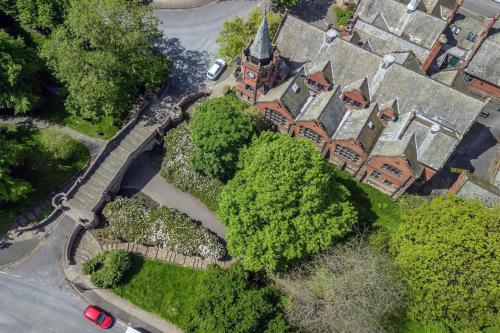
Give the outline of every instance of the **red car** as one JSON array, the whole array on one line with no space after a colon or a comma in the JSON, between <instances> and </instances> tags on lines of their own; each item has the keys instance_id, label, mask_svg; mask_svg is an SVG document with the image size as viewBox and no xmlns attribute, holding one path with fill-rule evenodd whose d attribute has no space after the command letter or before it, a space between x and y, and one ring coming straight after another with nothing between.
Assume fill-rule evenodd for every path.
<instances>
[{"instance_id":1,"label":"red car","mask_svg":"<svg viewBox=\"0 0 500 333\"><path fill-rule=\"evenodd\" d=\"M85 318L93 322L101 328L106 329L111 327L113 322L113 321L112 317L103 310L93 305L89 305L86 309L83 314Z\"/></svg>"}]
</instances>

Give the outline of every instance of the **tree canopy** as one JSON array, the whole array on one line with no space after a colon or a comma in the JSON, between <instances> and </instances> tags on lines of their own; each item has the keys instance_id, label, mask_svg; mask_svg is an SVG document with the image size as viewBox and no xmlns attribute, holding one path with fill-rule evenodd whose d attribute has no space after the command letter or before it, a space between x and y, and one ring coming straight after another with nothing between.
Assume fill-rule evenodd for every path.
<instances>
[{"instance_id":1,"label":"tree canopy","mask_svg":"<svg viewBox=\"0 0 500 333\"><path fill-rule=\"evenodd\" d=\"M239 170L231 181L226 185L221 193L218 215L228 228L227 240L229 252L235 256L243 256L245 267L252 270L268 269L277 270L285 268L292 261L323 250L332 245L335 238L344 236L357 221L357 213L348 200L349 194L348 190L337 182L332 166L323 159L311 142L300 139L294 139L287 135L265 132L260 137L254 140L251 146L242 150L239 163Z\"/></svg>"},{"instance_id":2,"label":"tree canopy","mask_svg":"<svg viewBox=\"0 0 500 333\"><path fill-rule=\"evenodd\" d=\"M27 47L22 37L16 37L12 36L2 29L0 29L0 109L13 109L16 114L23 114L28 112L39 105L41 101L40 95L40 91L37 80L40 65L33 49Z\"/></svg>"},{"instance_id":3,"label":"tree canopy","mask_svg":"<svg viewBox=\"0 0 500 333\"><path fill-rule=\"evenodd\" d=\"M205 287L190 316L188 326L186 331L192 333L202 333L206 332L219 333L287 333L287 326L282 313L280 296L275 289L267 285L265 280L256 274L245 271L241 264L233 264L226 270L214 265L208 268L202 284Z\"/></svg>"},{"instance_id":4,"label":"tree canopy","mask_svg":"<svg viewBox=\"0 0 500 333\"><path fill-rule=\"evenodd\" d=\"M426 203L416 208L406 211L403 216L403 221L391 240L391 246L396 262L402 269L412 295L409 313L411 319L427 322L440 322L455 330L464 331L477 331L487 326L499 325L498 304L500 297L500 290L498 286L498 278L500 274L500 267L497 254L500 241L500 207L486 208L477 201L460 199L456 197L437 197L430 203Z\"/></svg>"},{"instance_id":5,"label":"tree canopy","mask_svg":"<svg viewBox=\"0 0 500 333\"><path fill-rule=\"evenodd\" d=\"M189 160L191 167L195 170L212 178L223 180L232 177L235 171L239 152L242 147L250 142L253 134L254 122L250 116L244 113L244 109L249 108L235 96L231 94L224 97L211 99L199 105L198 106L190 124L190 129L192 137L193 149L190 155Z\"/></svg>"},{"instance_id":6,"label":"tree canopy","mask_svg":"<svg viewBox=\"0 0 500 333\"><path fill-rule=\"evenodd\" d=\"M7 127L0 126L0 203L10 202L14 202L24 198L32 189L31 184L25 180L15 176L16 167L20 166L26 153L30 150L31 146L29 141L20 141L16 135L15 130Z\"/></svg>"},{"instance_id":7,"label":"tree canopy","mask_svg":"<svg viewBox=\"0 0 500 333\"><path fill-rule=\"evenodd\" d=\"M152 14L150 7L141 5L142 1L136 0L129 1L117 0L71 0L64 24L56 28L42 47L42 54L58 79L65 84L69 94L66 101L66 106L69 111L86 119L95 121L106 115L119 119L123 118L141 91L159 86L166 78L170 65L170 61L154 49L154 44L161 35L157 27L157 20Z\"/></svg>"},{"instance_id":8,"label":"tree canopy","mask_svg":"<svg viewBox=\"0 0 500 333\"><path fill-rule=\"evenodd\" d=\"M26 28L36 29L46 31L51 30L63 22L64 15L67 9L69 0L0 0L0 7L3 7L9 13L18 19L22 26Z\"/></svg>"},{"instance_id":9,"label":"tree canopy","mask_svg":"<svg viewBox=\"0 0 500 333\"><path fill-rule=\"evenodd\" d=\"M406 287L394 265L390 256L374 249L361 239L356 239L338 246L323 254L316 256L312 262L303 264L285 278L279 281L289 296L288 317L291 323L298 327L303 333L343 332L347 333L370 332L383 332L390 331L397 318L406 310Z\"/></svg>"},{"instance_id":10,"label":"tree canopy","mask_svg":"<svg viewBox=\"0 0 500 333\"><path fill-rule=\"evenodd\" d=\"M282 9L290 9L294 7L300 3L300 0L272 0L271 2L273 7L275 8Z\"/></svg>"},{"instance_id":11,"label":"tree canopy","mask_svg":"<svg viewBox=\"0 0 500 333\"><path fill-rule=\"evenodd\" d=\"M241 17L237 16L230 20L226 20L217 38L217 42L220 46L219 55L229 60L231 60L240 54L245 46L254 38L262 19L263 15L259 8L256 8L249 13L249 17L246 21ZM269 11L266 16L270 31L271 37L277 32L281 19L280 15Z\"/></svg>"}]
</instances>

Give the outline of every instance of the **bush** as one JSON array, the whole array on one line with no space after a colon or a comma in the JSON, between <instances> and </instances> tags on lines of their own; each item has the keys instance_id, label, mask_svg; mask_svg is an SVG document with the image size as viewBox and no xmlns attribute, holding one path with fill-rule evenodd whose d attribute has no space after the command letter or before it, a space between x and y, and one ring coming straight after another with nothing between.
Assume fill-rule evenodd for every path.
<instances>
[{"instance_id":1,"label":"bush","mask_svg":"<svg viewBox=\"0 0 500 333\"><path fill-rule=\"evenodd\" d=\"M117 239L128 242L132 242L148 246L158 246L188 256L199 256L203 258L221 259L226 255L226 251L218 237L185 214L164 206L149 209L139 200L119 197L114 201L107 204L103 211L108 225L104 232L105 236L110 239Z\"/></svg>"},{"instance_id":2,"label":"bush","mask_svg":"<svg viewBox=\"0 0 500 333\"><path fill-rule=\"evenodd\" d=\"M90 259L83 263L82 268L82 273L91 275L91 281L97 288L113 288L120 282L126 272L130 270L132 264L131 262L131 258L128 252L120 249L114 249L116 250L107 251L97 255L96 257Z\"/></svg>"},{"instance_id":3,"label":"bush","mask_svg":"<svg viewBox=\"0 0 500 333\"><path fill-rule=\"evenodd\" d=\"M38 139L42 146L45 151L56 159L72 161L77 159L81 156L88 153L85 147L77 141L66 135L56 130L48 129L47 130L39 133Z\"/></svg>"},{"instance_id":4,"label":"bush","mask_svg":"<svg viewBox=\"0 0 500 333\"><path fill-rule=\"evenodd\" d=\"M343 29L345 25L348 21L351 15L353 14L355 7L354 5L350 5L346 8L343 8L335 6L334 5L333 9L336 15L336 20L338 29L343 30Z\"/></svg>"},{"instance_id":5,"label":"bush","mask_svg":"<svg viewBox=\"0 0 500 333\"><path fill-rule=\"evenodd\" d=\"M212 211L216 211L218 206L218 196L223 186L221 182L193 171L189 166L188 159L191 154L193 147L189 130L189 123L183 122L176 128L169 131L164 138L164 144L166 152L162 165L161 175L170 183L180 190L187 192L199 199Z\"/></svg>"},{"instance_id":6,"label":"bush","mask_svg":"<svg viewBox=\"0 0 500 333\"><path fill-rule=\"evenodd\" d=\"M270 333L283 333L289 331L283 315L281 297L277 290L269 286L267 281L261 275L245 271L241 264L233 264L226 270L216 266L209 267L203 280L204 289L189 317L187 332L194 333L216 332L253 333L265 332Z\"/></svg>"}]
</instances>

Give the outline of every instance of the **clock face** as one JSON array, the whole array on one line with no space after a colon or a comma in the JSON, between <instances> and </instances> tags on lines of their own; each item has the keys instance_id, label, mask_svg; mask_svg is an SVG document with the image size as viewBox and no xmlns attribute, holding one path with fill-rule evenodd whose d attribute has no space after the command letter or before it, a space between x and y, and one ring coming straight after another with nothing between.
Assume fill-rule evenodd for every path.
<instances>
[{"instance_id":1,"label":"clock face","mask_svg":"<svg viewBox=\"0 0 500 333\"><path fill-rule=\"evenodd\" d=\"M248 77L253 79L255 76L255 74L251 71L247 71L247 73Z\"/></svg>"}]
</instances>

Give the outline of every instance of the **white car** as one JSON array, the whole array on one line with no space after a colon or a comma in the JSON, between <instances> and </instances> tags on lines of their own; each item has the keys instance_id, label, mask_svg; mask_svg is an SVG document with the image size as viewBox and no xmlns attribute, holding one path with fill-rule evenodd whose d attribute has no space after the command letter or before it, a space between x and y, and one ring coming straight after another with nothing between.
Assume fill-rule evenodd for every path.
<instances>
[{"instance_id":1,"label":"white car","mask_svg":"<svg viewBox=\"0 0 500 333\"><path fill-rule=\"evenodd\" d=\"M207 78L211 80L216 80L220 73L221 73L225 66L226 65L224 60L222 59L216 59L214 63L210 68L207 73Z\"/></svg>"}]
</instances>

